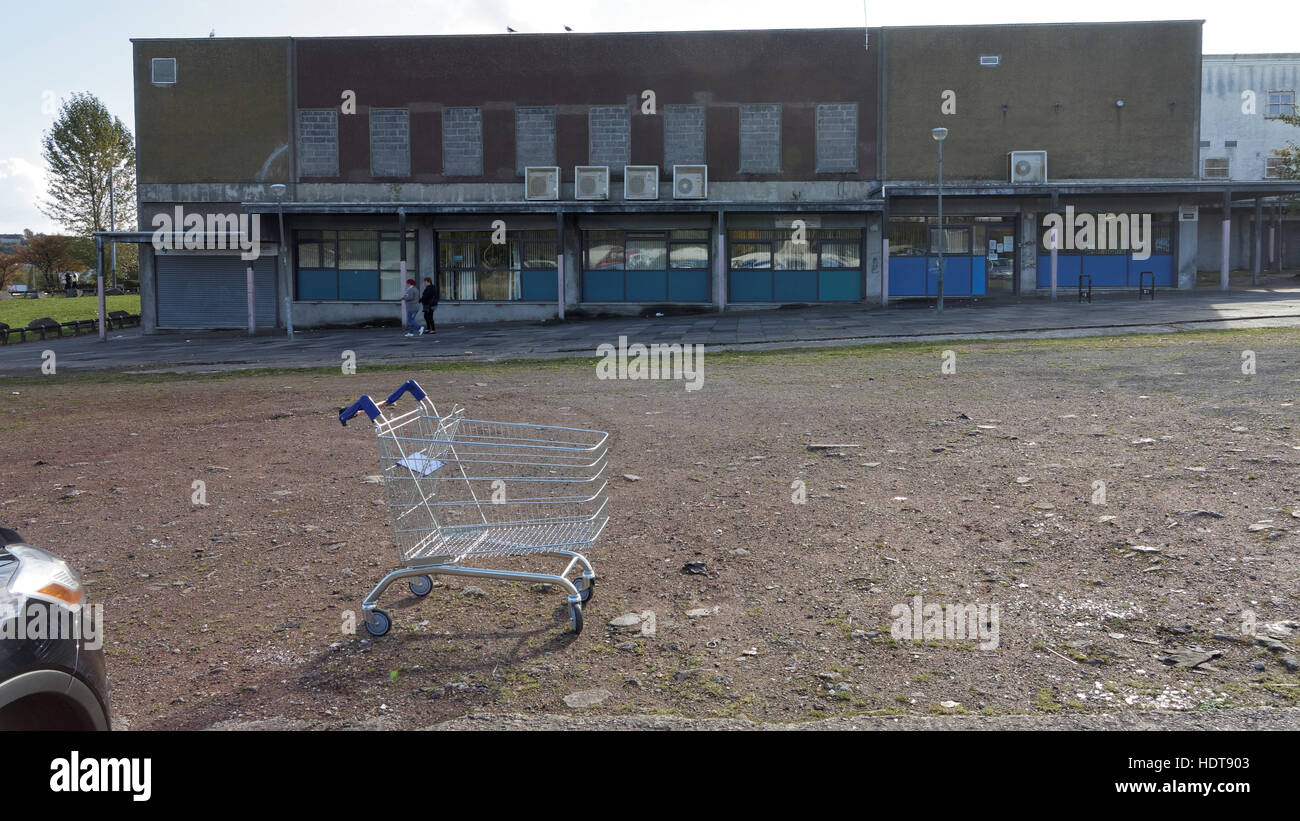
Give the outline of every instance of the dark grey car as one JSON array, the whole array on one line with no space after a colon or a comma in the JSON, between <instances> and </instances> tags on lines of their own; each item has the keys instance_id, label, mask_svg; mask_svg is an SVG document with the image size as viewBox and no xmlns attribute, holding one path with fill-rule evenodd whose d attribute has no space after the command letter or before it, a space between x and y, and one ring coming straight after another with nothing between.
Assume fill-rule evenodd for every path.
<instances>
[{"instance_id":1,"label":"dark grey car","mask_svg":"<svg viewBox=\"0 0 1300 821\"><path fill-rule=\"evenodd\" d=\"M0 730L109 730L108 692L102 645L101 628L84 599L84 590L76 574L60 559L23 541L15 531L0 527Z\"/></svg>"}]
</instances>

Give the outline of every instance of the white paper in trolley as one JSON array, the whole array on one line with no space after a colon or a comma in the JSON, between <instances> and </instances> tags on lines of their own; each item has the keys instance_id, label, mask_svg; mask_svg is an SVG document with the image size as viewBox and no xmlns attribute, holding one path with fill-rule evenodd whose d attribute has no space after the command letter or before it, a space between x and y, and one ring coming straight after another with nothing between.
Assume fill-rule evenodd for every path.
<instances>
[{"instance_id":1,"label":"white paper in trolley","mask_svg":"<svg viewBox=\"0 0 1300 821\"><path fill-rule=\"evenodd\" d=\"M417 452L398 460L398 464L424 476L428 476L444 466L444 462L427 456L422 452Z\"/></svg>"}]
</instances>

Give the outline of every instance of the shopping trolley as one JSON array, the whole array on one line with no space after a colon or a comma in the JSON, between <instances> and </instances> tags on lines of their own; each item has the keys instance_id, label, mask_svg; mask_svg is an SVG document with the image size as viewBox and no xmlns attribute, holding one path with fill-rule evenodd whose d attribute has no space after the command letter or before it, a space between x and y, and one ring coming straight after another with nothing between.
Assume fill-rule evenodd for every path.
<instances>
[{"instance_id":1,"label":"shopping trolley","mask_svg":"<svg viewBox=\"0 0 1300 821\"><path fill-rule=\"evenodd\" d=\"M608 433L594 430L468 419L458 404L444 416L414 380L408 380L384 401L377 402L365 395L338 414L342 424L363 411L371 420L378 445L379 460L401 566L384 577L362 603L365 627L372 636L382 636L392 627L389 615L375 605L389 586L405 577L412 594L423 597L433 589L433 575L465 576L555 585L567 594L572 630L578 634L583 628L582 605L590 599L595 587L595 572L582 550L595 542L608 521L606 462ZM568 563L558 575L490 566L548 554ZM419 404L404 413L393 413L392 408L406 392ZM582 575L569 580L576 568Z\"/></svg>"}]
</instances>

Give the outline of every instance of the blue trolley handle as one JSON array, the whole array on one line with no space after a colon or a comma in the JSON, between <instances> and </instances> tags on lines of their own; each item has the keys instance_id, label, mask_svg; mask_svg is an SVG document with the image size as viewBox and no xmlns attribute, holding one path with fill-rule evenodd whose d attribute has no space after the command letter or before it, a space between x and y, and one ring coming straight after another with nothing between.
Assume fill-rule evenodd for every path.
<instances>
[{"instance_id":1,"label":"blue trolley handle","mask_svg":"<svg viewBox=\"0 0 1300 821\"><path fill-rule=\"evenodd\" d=\"M364 411L372 422L380 415L379 406L367 395L362 395L355 403L345 408L341 408L339 412L339 420L342 425L346 427L347 421L354 417L358 413Z\"/></svg>"},{"instance_id":2,"label":"blue trolley handle","mask_svg":"<svg viewBox=\"0 0 1300 821\"><path fill-rule=\"evenodd\" d=\"M391 394L383 404L386 406L395 404L401 397L404 393L409 392L416 401L423 401L427 396L415 380L411 379L402 384L395 392Z\"/></svg>"},{"instance_id":3,"label":"blue trolley handle","mask_svg":"<svg viewBox=\"0 0 1300 821\"><path fill-rule=\"evenodd\" d=\"M343 426L359 412L364 412L372 422L379 417L381 408L393 405L401 398L404 393L409 393L418 401L423 401L427 396L415 380L408 380L385 400L377 403L372 400L368 395L363 395L352 405L339 410L339 420Z\"/></svg>"}]
</instances>

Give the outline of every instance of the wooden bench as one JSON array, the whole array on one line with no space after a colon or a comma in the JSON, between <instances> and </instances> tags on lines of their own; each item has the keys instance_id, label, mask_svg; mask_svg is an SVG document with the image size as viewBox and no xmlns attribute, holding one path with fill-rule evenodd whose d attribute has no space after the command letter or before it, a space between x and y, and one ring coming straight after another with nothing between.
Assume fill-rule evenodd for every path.
<instances>
[{"instance_id":1,"label":"wooden bench","mask_svg":"<svg viewBox=\"0 0 1300 821\"><path fill-rule=\"evenodd\" d=\"M0 323L0 342L6 345L8 344L8 337L11 332L10 327L7 323Z\"/></svg>"},{"instance_id":2,"label":"wooden bench","mask_svg":"<svg viewBox=\"0 0 1300 821\"><path fill-rule=\"evenodd\" d=\"M117 322L119 329L123 328L128 324L140 325L140 315L136 314L131 314L126 311L118 310L108 312L108 321L111 328L113 322Z\"/></svg>"},{"instance_id":3,"label":"wooden bench","mask_svg":"<svg viewBox=\"0 0 1300 821\"><path fill-rule=\"evenodd\" d=\"M31 321L25 330L28 333L40 333L40 340L46 340L47 333L54 332L60 337L64 336L61 324L49 317L43 317Z\"/></svg>"}]
</instances>

